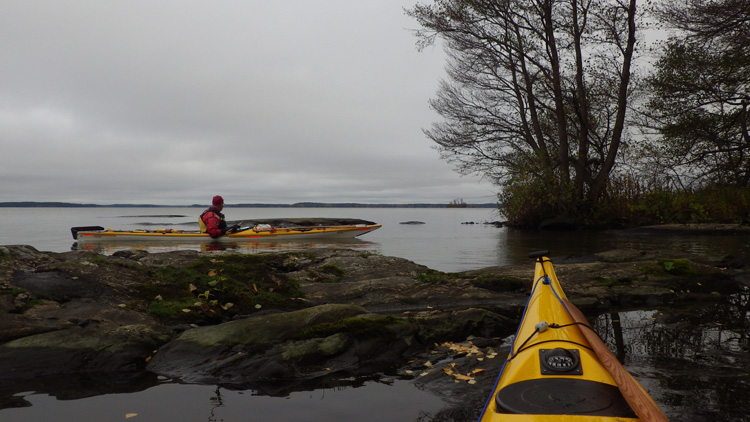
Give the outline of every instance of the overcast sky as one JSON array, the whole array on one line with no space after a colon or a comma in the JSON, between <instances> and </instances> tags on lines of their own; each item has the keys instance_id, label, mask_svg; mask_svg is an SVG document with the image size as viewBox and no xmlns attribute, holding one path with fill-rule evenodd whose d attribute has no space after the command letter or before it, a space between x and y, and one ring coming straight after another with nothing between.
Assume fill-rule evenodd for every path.
<instances>
[{"instance_id":1,"label":"overcast sky","mask_svg":"<svg viewBox=\"0 0 750 422\"><path fill-rule=\"evenodd\" d=\"M495 202L496 188L476 177L460 176L440 157L422 131L440 118L428 105L444 75L445 55L440 47L417 51L412 31L418 25L403 12L417 0L232 1L154 0L103 1L5 0L0 2L0 166L0 201L49 201L176 204L208 203L214 194L222 194L227 203L364 202L373 203L448 202L459 197L470 203Z\"/></svg>"}]
</instances>

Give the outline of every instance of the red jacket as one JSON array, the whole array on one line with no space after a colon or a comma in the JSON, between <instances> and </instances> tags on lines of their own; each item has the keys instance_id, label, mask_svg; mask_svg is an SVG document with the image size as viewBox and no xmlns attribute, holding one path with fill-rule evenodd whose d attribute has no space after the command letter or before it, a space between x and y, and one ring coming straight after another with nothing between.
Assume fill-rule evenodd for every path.
<instances>
[{"instance_id":1,"label":"red jacket","mask_svg":"<svg viewBox=\"0 0 750 422\"><path fill-rule=\"evenodd\" d=\"M226 233L227 227L223 214L212 207L210 207L201 214L200 218L200 222L202 222L201 229L202 232L207 232L211 238L217 238Z\"/></svg>"}]
</instances>

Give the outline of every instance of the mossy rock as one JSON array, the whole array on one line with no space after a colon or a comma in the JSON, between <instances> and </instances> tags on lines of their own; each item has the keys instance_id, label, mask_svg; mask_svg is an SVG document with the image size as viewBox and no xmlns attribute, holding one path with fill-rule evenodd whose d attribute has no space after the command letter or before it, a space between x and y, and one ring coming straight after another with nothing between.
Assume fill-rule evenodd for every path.
<instances>
[{"instance_id":1,"label":"mossy rock","mask_svg":"<svg viewBox=\"0 0 750 422\"><path fill-rule=\"evenodd\" d=\"M147 310L152 314L166 319L196 322L205 320L215 322L230 319L235 316L269 309L292 310L304 307L304 295L297 281L288 279L278 268L287 264L284 255L253 255L239 254L216 257L202 257L184 268L165 267L150 270L150 280L136 286L137 296L147 302Z\"/></svg>"},{"instance_id":2,"label":"mossy rock","mask_svg":"<svg viewBox=\"0 0 750 422\"><path fill-rule=\"evenodd\" d=\"M518 277L507 275L485 274L487 275L481 275L470 281L474 286L492 291L501 292L511 292L528 289L528 280Z\"/></svg>"},{"instance_id":3,"label":"mossy rock","mask_svg":"<svg viewBox=\"0 0 750 422\"><path fill-rule=\"evenodd\" d=\"M641 271L648 275L663 276L692 277L696 276L697 272L692 261L688 259L657 259L654 264L641 267Z\"/></svg>"},{"instance_id":4,"label":"mossy rock","mask_svg":"<svg viewBox=\"0 0 750 422\"><path fill-rule=\"evenodd\" d=\"M430 284L446 284L454 278L450 274L435 270L429 269L428 270L418 275L416 278L418 281Z\"/></svg>"},{"instance_id":5,"label":"mossy rock","mask_svg":"<svg viewBox=\"0 0 750 422\"><path fill-rule=\"evenodd\" d=\"M383 337L389 337L392 333L390 326L404 323L405 319L394 316L385 316L373 314L366 314L331 322L327 322L308 327L304 329L297 334L298 339L327 337L339 333L345 333L354 338Z\"/></svg>"}]
</instances>

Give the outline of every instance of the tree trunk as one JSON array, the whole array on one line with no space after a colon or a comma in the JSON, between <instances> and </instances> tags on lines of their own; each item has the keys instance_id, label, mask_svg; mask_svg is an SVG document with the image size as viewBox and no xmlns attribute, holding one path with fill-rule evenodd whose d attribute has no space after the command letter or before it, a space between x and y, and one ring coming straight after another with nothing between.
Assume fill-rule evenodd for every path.
<instances>
[{"instance_id":1,"label":"tree trunk","mask_svg":"<svg viewBox=\"0 0 750 422\"><path fill-rule=\"evenodd\" d=\"M588 198L588 202L592 204L597 202L600 197L603 193L609 179L609 175L614 165L615 161L621 142L625 119L627 104L630 75L631 63L634 52L636 27L635 21L636 11L636 0L630 0L628 7L624 9L627 11L628 33L626 47L623 53L622 73L620 76L620 84L618 93L617 112L613 133L608 151L599 173L594 180Z\"/></svg>"}]
</instances>

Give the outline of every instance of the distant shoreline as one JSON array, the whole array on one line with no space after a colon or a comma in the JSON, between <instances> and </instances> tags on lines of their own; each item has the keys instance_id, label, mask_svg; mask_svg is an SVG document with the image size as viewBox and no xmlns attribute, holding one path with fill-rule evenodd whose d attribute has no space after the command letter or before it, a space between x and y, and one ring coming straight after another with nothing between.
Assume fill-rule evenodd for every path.
<instances>
[{"instance_id":1,"label":"distant shoreline","mask_svg":"<svg viewBox=\"0 0 750 422\"><path fill-rule=\"evenodd\" d=\"M459 207L453 204L418 203L410 204L376 204L354 203L330 203L302 202L293 204L266 204L260 203L226 204L226 208L497 208L497 204L493 203L469 204L463 204ZM206 204L177 205L133 204L110 204L106 205L96 204L87 204L60 202L47 202L19 201L17 202L0 202L0 208L138 208L199 207L206 207Z\"/></svg>"}]
</instances>

